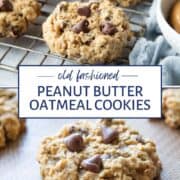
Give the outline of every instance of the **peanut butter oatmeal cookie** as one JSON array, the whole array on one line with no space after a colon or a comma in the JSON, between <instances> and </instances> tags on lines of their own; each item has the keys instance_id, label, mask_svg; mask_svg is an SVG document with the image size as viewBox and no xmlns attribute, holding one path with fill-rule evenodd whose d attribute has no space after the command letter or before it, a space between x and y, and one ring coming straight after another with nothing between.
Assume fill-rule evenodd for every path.
<instances>
[{"instance_id":1,"label":"peanut butter oatmeal cookie","mask_svg":"<svg viewBox=\"0 0 180 180\"><path fill-rule=\"evenodd\" d=\"M35 0L0 0L0 37L17 37L21 35L23 33L27 31L28 25L29 22L33 22L37 17L40 13L40 4Z\"/></svg>"},{"instance_id":2,"label":"peanut butter oatmeal cookie","mask_svg":"<svg viewBox=\"0 0 180 180\"><path fill-rule=\"evenodd\" d=\"M6 90L0 89L0 148L6 147L5 146L8 141L14 141L18 138L25 127L24 125L24 121L18 119L17 110L17 103L15 99L14 98L16 94L13 92Z\"/></svg>"},{"instance_id":3,"label":"peanut butter oatmeal cookie","mask_svg":"<svg viewBox=\"0 0 180 180\"><path fill-rule=\"evenodd\" d=\"M124 121L118 120L106 120L104 119L97 123L88 122L86 121L78 122L72 125L67 125L55 136L46 138L42 143L38 157L41 169L41 174L44 180L63 180L67 179L72 180L152 180L160 175L161 165L160 161L156 152L156 145L151 141L144 138L136 131L127 126Z\"/></svg>"},{"instance_id":4,"label":"peanut butter oatmeal cookie","mask_svg":"<svg viewBox=\"0 0 180 180\"><path fill-rule=\"evenodd\" d=\"M170 127L175 128L179 128L180 126L180 89L165 89L163 92L163 114L165 118L165 121Z\"/></svg>"},{"instance_id":5,"label":"peanut butter oatmeal cookie","mask_svg":"<svg viewBox=\"0 0 180 180\"><path fill-rule=\"evenodd\" d=\"M130 39L131 35L129 23L127 18L125 14L120 8L115 6L111 3L107 1L100 2L91 2L87 3L75 2L63 2L59 3L53 13L49 16L47 20L43 25L43 36L49 47L52 52L73 59L80 63L91 64L98 64L109 63L118 58L122 56L123 49L128 43Z\"/></svg>"},{"instance_id":6,"label":"peanut butter oatmeal cookie","mask_svg":"<svg viewBox=\"0 0 180 180\"><path fill-rule=\"evenodd\" d=\"M116 0L116 2L120 4L120 5L124 7L128 7L133 6L141 2L143 0ZM112 1L114 0L110 0Z\"/></svg>"}]
</instances>

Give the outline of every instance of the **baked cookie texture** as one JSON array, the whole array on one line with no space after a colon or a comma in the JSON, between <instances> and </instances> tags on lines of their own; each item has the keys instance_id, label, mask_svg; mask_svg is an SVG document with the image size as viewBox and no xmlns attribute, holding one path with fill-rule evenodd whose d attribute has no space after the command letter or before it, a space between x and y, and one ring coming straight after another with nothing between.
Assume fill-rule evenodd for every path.
<instances>
[{"instance_id":1,"label":"baked cookie texture","mask_svg":"<svg viewBox=\"0 0 180 180\"><path fill-rule=\"evenodd\" d=\"M25 129L25 125L23 120L18 119L17 110L17 103L15 99L13 98L17 95L15 93L7 90L0 89L0 148L1 148L5 147L8 141L15 141Z\"/></svg>"},{"instance_id":2,"label":"baked cookie texture","mask_svg":"<svg viewBox=\"0 0 180 180\"><path fill-rule=\"evenodd\" d=\"M128 7L136 5L142 1L143 0L117 0L116 2L120 4L120 5L124 7Z\"/></svg>"},{"instance_id":3,"label":"baked cookie texture","mask_svg":"<svg viewBox=\"0 0 180 180\"><path fill-rule=\"evenodd\" d=\"M100 2L90 2L86 3L78 2L63 2L59 3L52 14L51 14L43 25L43 36L49 47L52 52L75 60L79 63L88 64L100 64L109 63L118 58L122 56L123 49L128 43L131 38L132 34L130 30L130 26L127 18L125 14L120 8L105 0Z\"/></svg>"},{"instance_id":4,"label":"baked cookie texture","mask_svg":"<svg viewBox=\"0 0 180 180\"><path fill-rule=\"evenodd\" d=\"M163 92L163 116L164 114L166 124L173 128L179 128L180 126L180 89L165 89Z\"/></svg>"},{"instance_id":5,"label":"baked cookie texture","mask_svg":"<svg viewBox=\"0 0 180 180\"><path fill-rule=\"evenodd\" d=\"M38 160L40 164L41 174L44 180L63 180L67 179L72 180L152 180L160 175L161 165L160 161L156 152L156 147L154 142L144 138L136 131L127 126L124 121L120 120L105 120L95 123L85 121L74 123L76 124L68 125L61 129L58 135L46 138L42 143L38 155Z\"/></svg>"},{"instance_id":6,"label":"baked cookie texture","mask_svg":"<svg viewBox=\"0 0 180 180\"><path fill-rule=\"evenodd\" d=\"M40 14L40 4L35 0L0 0L0 37L17 37L26 32L28 27L29 22L33 22Z\"/></svg>"}]
</instances>

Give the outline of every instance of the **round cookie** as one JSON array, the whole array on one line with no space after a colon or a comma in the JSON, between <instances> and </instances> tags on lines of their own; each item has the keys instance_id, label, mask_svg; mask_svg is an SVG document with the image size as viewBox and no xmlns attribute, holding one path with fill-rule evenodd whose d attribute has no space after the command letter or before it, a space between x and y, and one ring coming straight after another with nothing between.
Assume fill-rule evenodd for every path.
<instances>
[{"instance_id":1,"label":"round cookie","mask_svg":"<svg viewBox=\"0 0 180 180\"><path fill-rule=\"evenodd\" d=\"M165 89L163 92L163 116L164 114L166 124L173 128L179 128L180 126L180 89Z\"/></svg>"},{"instance_id":2,"label":"round cookie","mask_svg":"<svg viewBox=\"0 0 180 180\"><path fill-rule=\"evenodd\" d=\"M63 2L59 3L52 14L51 14L43 25L43 36L49 47L52 52L58 54L62 55L71 59L75 59L77 62L87 64L98 64L109 63L118 58L122 56L123 49L128 43L130 39L131 35L130 27L126 16L124 12L118 7L107 1L103 1L101 2L91 2L87 3L75 2Z\"/></svg>"},{"instance_id":3,"label":"round cookie","mask_svg":"<svg viewBox=\"0 0 180 180\"><path fill-rule=\"evenodd\" d=\"M35 0L0 0L0 37L17 37L26 32L28 27L28 23L34 21L40 13L40 4Z\"/></svg>"},{"instance_id":4,"label":"round cookie","mask_svg":"<svg viewBox=\"0 0 180 180\"><path fill-rule=\"evenodd\" d=\"M18 116L17 104L16 100L14 100L15 93L7 90L4 90L0 89L0 148L1 148L5 147L8 141L15 141L20 135L24 129L25 128L24 121L19 119Z\"/></svg>"},{"instance_id":5,"label":"round cookie","mask_svg":"<svg viewBox=\"0 0 180 180\"><path fill-rule=\"evenodd\" d=\"M86 121L78 122L74 124L65 126L56 136L46 138L42 143L40 149L38 156L38 160L40 164L41 174L44 180L59 180L63 179L80 180L107 180L105 179L114 180L152 180L160 175L161 164L156 152L156 146L152 141L145 139L136 131L127 126L124 121L118 120L111 120L102 120L97 123L91 123Z\"/></svg>"}]
</instances>

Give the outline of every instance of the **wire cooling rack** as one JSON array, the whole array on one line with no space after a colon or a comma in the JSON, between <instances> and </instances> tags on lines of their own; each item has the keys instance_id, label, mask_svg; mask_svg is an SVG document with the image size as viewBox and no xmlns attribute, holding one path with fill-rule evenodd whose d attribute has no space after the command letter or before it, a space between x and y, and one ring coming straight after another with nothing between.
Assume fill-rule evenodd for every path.
<instances>
[{"instance_id":1,"label":"wire cooling rack","mask_svg":"<svg viewBox=\"0 0 180 180\"><path fill-rule=\"evenodd\" d=\"M52 54L42 38L41 25L49 15L55 7L60 0L38 0L42 5L41 15L35 23L31 24L27 33L21 37L17 39L3 39L5 38L0 39L0 69L1 69L13 72L18 72L18 65L64 65L77 64L77 62L60 56L55 54ZM145 30L145 21L148 16L148 11L152 3L152 0L144 0L141 4L135 7L131 8L123 8L128 15L131 26L131 28L135 35L135 37L130 44L126 47L122 58L116 61L117 64L128 64L128 55L137 39L143 35Z\"/></svg>"}]
</instances>

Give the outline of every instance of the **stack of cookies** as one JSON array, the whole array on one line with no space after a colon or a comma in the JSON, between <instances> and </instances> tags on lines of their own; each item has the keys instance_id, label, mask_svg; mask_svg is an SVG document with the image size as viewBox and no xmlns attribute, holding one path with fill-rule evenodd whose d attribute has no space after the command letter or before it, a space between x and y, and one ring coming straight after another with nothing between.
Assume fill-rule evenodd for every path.
<instances>
[{"instance_id":1,"label":"stack of cookies","mask_svg":"<svg viewBox=\"0 0 180 180\"><path fill-rule=\"evenodd\" d=\"M165 89L163 92L163 114L165 118L165 121L170 127L175 128L179 128L180 126L180 89Z\"/></svg>"},{"instance_id":2,"label":"stack of cookies","mask_svg":"<svg viewBox=\"0 0 180 180\"><path fill-rule=\"evenodd\" d=\"M5 147L8 141L14 141L20 136L21 132L23 132L25 128L24 123L24 121L19 119L18 116L17 103L15 99L16 94L14 92L3 89L0 89L0 148L1 148Z\"/></svg>"}]
</instances>

